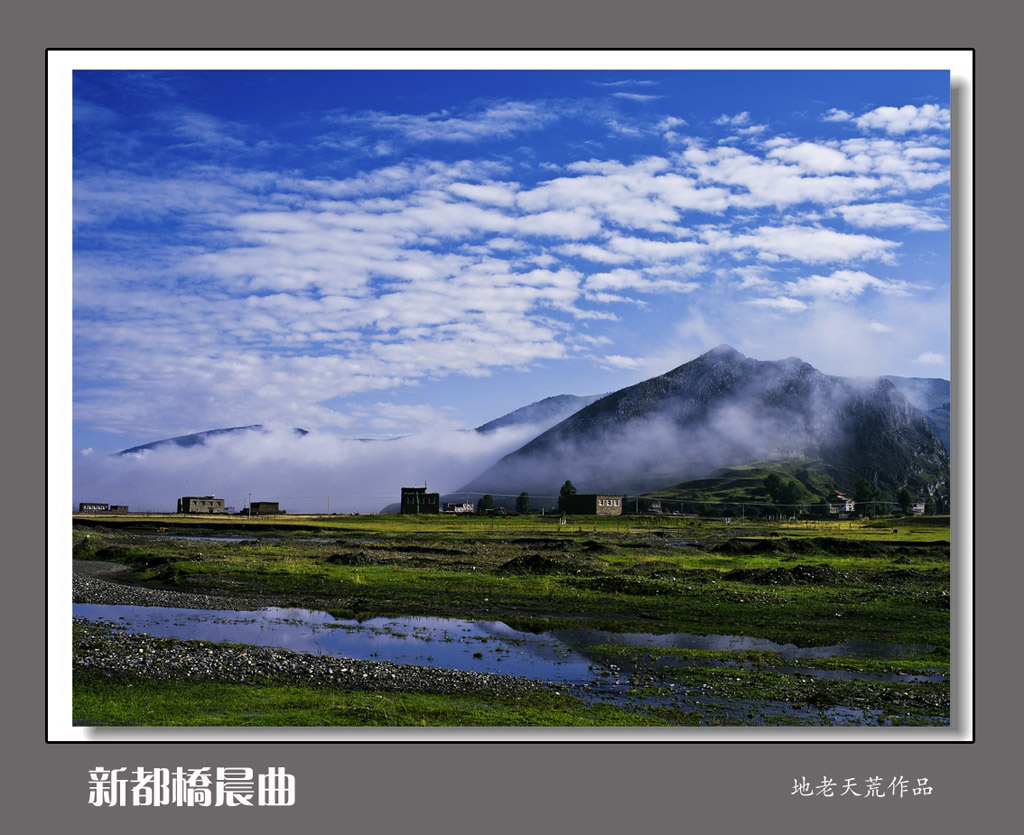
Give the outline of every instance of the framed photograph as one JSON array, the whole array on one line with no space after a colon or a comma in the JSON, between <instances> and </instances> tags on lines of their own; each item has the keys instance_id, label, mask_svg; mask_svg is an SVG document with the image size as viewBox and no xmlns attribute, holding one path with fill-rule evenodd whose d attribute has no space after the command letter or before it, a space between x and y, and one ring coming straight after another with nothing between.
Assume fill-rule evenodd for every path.
<instances>
[{"instance_id":1,"label":"framed photograph","mask_svg":"<svg viewBox=\"0 0 1024 835\"><path fill-rule=\"evenodd\" d=\"M48 737L51 741L187 739L346 740L522 739L972 741L973 54L968 50L338 50L51 50L48 54L49 470ZM252 797L287 806L287 774L251 774ZM116 802L118 776L103 771L95 780L96 805ZM796 793L821 794L821 781L794 784Z\"/></svg>"}]
</instances>

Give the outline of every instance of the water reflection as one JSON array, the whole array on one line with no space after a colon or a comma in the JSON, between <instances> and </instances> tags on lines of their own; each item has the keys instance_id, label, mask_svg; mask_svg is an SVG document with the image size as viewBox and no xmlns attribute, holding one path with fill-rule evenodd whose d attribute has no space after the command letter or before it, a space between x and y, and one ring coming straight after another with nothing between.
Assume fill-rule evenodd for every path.
<instances>
[{"instance_id":1,"label":"water reflection","mask_svg":"<svg viewBox=\"0 0 1024 835\"><path fill-rule=\"evenodd\" d=\"M516 630L502 622L426 617L374 618L362 621L336 618L327 612L294 608L270 608L253 611L195 610L164 607L118 606L76 603L72 611L76 617L114 622L134 632L144 632L153 636L258 645L300 652L478 672L502 673L571 684L614 684L621 674L619 664L599 660L591 650L600 645L728 651L753 650L776 652L786 659L855 655L894 658L926 647L855 642L825 647L802 648L749 637L718 635L623 633L577 628L535 634Z\"/></svg>"}]
</instances>

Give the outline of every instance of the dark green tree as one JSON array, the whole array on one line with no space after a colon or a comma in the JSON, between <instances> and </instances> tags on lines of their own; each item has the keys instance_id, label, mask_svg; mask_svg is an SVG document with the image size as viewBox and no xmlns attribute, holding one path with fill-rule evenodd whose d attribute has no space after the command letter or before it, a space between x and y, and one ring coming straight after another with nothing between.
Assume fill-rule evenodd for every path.
<instances>
[{"instance_id":1,"label":"dark green tree","mask_svg":"<svg viewBox=\"0 0 1024 835\"><path fill-rule=\"evenodd\" d=\"M913 502L913 498L909 490L905 486L898 492L897 501L901 509L902 515L909 515Z\"/></svg>"},{"instance_id":2,"label":"dark green tree","mask_svg":"<svg viewBox=\"0 0 1024 835\"><path fill-rule=\"evenodd\" d=\"M873 482L866 479L861 479L855 484L854 499L856 506L856 511L862 515L873 516L884 514L891 506L892 502L891 497L884 492Z\"/></svg>"},{"instance_id":3,"label":"dark green tree","mask_svg":"<svg viewBox=\"0 0 1024 835\"><path fill-rule=\"evenodd\" d=\"M797 509L793 506L806 503L808 499L807 491L801 483L795 479L781 476L776 473L769 473L764 480L764 485L775 504L792 511Z\"/></svg>"},{"instance_id":4,"label":"dark green tree","mask_svg":"<svg viewBox=\"0 0 1024 835\"><path fill-rule=\"evenodd\" d=\"M517 498L515 504L515 509L517 513L524 514L528 514L531 509L531 504L529 494L524 491Z\"/></svg>"},{"instance_id":5,"label":"dark green tree","mask_svg":"<svg viewBox=\"0 0 1024 835\"><path fill-rule=\"evenodd\" d=\"M559 492L558 509L561 511L565 511L566 499L577 494L577 490L570 480L566 480Z\"/></svg>"},{"instance_id":6,"label":"dark green tree","mask_svg":"<svg viewBox=\"0 0 1024 835\"><path fill-rule=\"evenodd\" d=\"M482 513L494 508L494 503L493 496L490 494L486 494L479 499L476 506L476 510L478 513Z\"/></svg>"}]
</instances>

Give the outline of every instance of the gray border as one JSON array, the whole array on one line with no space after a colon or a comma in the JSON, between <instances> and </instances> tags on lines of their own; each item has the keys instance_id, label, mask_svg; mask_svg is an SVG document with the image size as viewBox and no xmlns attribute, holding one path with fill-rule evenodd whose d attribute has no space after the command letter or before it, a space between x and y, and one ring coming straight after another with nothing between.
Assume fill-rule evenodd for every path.
<instances>
[{"instance_id":1,"label":"gray border","mask_svg":"<svg viewBox=\"0 0 1024 835\"><path fill-rule=\"evenodd\" d=\"M567 828L598 832L699 828L727 831L766 826L775 815L791 831L861 832L865 823L955 832L971 829L979 812L1012 820L1010 781L1017 773L1011 729L1017 725L1002 645L1013 626L996 629L997 612L1012 612L1020 566L999 520L1007 518L1012 495L1000 437L1008 436L1010 409L998 409L1006 380L1013 380L1013 345L999 345L1019 307L1003 291L1018 292L1007 220L1016 216L1012 176L996 168L1015 163L1018 27L995 2L904 4L867 0L841 13L805 14L815 6L789 1L669 8L661 1L563 3L526 0L505 6L466 2L360 4L344 8L297 0L284 6L263 0L223 7L193 0L146 8L131 2L62 3L52 0L6 13L2 75L7 112L5 238L17 244L7 263L4 346L26 364L6 369L25 407L4 415L14 457L4 489L8 507L19 507L18 526L8 550L8 588L41 592L9 595L7 635L41 630L43 502L44 403L43 273L44 51L48 47L510 47L975 47L975 74L977 379L976 590L976 740L973 745L925 744L528 744L341 744L44 745L44 651L41 631L8 658L5 760L12 765L5 787L9 817L32 819L38 828L120 833L142 826L154 833L177 831L185 822L201 833L241 819L250 832L269 832L300 823L346 830L546 831ZM283 765L298 776L301 803L293 810L177 812L140 809L95 810L85 805L85 771L92 764L155 765L177 763ZM834 800L790 798L793 776L891 774L928 775L937 793L927 800Z\"/></svg>"}]
</instances>

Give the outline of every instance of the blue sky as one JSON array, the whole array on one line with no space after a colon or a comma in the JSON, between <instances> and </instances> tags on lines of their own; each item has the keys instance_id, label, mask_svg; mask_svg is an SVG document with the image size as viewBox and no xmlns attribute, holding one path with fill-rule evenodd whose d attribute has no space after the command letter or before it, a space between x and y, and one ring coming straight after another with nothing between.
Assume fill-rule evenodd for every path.
<instances>
[{"instance_id":1,"label":"blue sky","mask_svg":"<svg viewBox=\"0 0 1024 835\"><path fill-rule=\"evenodd\" d=\"M75 71L74 78L73 412L75 449L103 453L165 437L219 427L259 423L352 438L470 428L547 395L605 393L664 372L723 342L759 360L798 356L830 374L948 377L950 345L949 73L944 71Z\"/></svg>"}]
</instances>

